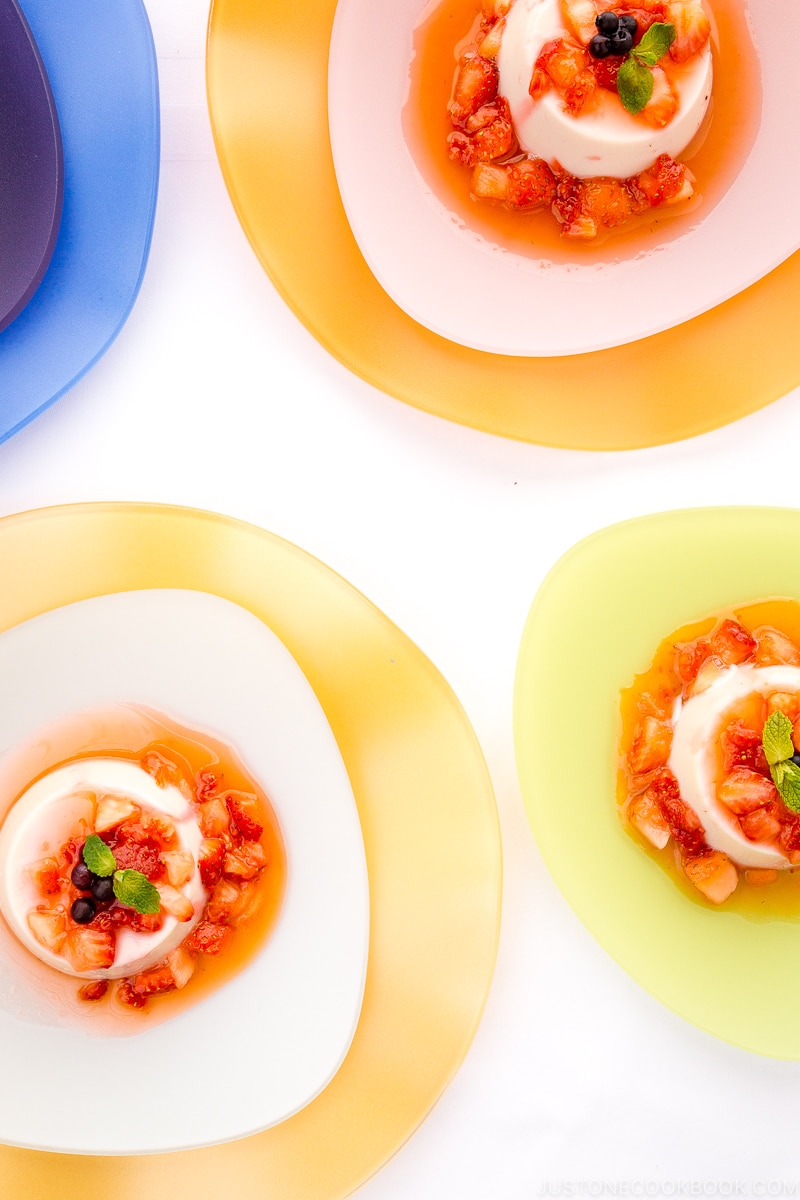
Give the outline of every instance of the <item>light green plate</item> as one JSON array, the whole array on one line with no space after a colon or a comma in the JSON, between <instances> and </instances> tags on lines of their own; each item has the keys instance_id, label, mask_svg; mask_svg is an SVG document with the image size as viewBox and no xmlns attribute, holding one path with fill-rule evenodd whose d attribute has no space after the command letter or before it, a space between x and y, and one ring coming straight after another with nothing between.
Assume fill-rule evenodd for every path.
<instances>
[{"instance_id":1,"label":"light green plate","mask_svg":"<svg viewBox=\"0 0 800 1200\"><path fill-rule=\"evenodd\" d=\"M800 598L800 511L762 508L718 508L663 513L607 528L579 543L556 564L537 594L524 630L517 671L514 718L517 761L524 800L541 851L562 893L593 935L633 978L675 1012L717 1036L752 1051L785 1059L800 1059L800 924L785 919L762 923L692 902L623 829L617 815L616 778L620 691L648 666L660 641L683 625L718 610L772 597Z\"/></svg>"}]
</instances>

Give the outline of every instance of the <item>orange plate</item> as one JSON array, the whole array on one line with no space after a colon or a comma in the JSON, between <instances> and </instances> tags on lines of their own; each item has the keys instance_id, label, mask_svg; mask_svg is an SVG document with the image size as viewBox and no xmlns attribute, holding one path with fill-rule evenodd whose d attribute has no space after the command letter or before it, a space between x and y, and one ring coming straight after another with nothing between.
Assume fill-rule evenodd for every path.
<instances>
[{"instance_id":1,"label":"orange plate","mask_svg":"<svg viewBox=\"0 0 800 1200\"><path fill-rule=\"evenodd\" d=\"M386 617L333 571L286 541L234 520L181 509L139 505L83 505L35 512L0 520L0 560L3 564L0 630L58 606L102 594L141 588L188 588L216 594L241 605L263 620L286 644L313 686L336 736L353 786L362 826L370 881L371 928L367 982L361 1018L349 1054L329 1086L302 1111L280 1125L243 1141L179 1154L116 1159L75 1157L0 1147L2 1195L84 1200L88 1196L192 1196L202 1200L231 1195L240 1200L329 1200L346 1196L382 1166L419 1125L457 1070L477 1029L492 976L499 934L501 859L498 820L490 780L475 736L457 699L429 661ZM44 1061L30 1065L72 1097L75 1082L58 1081L58 1063ZM224 1087L224 1035L222 1058L209 1076L209 1088ZM111 1081L121 1120L125 1122L124 1081ZM168 1087L169 1063L154 1085Z\"/></svg>"},{"instance_id":2,"label":"orange plate","mask_svg":"<svg viewBox=\"0 0 800 1200\"><path fill-rule=\"evenodd\" d=\"M796 335L795 311L800 293L800 252L745 292L684 325L627 346L569 358L521 359L466 349L437 336L407 317L382 290L359 252L344 214L333 169L327 123L327 58L336 0L214 0L210 18L207 79L210 111L220 162L237 214L259 258L283 297L322 345L352 371L380 389L420 409L481 430L534 443L579 449L615 450L662 444L708 431L761 408L800 384L800 340Z\"/></svg>"}]
</instances>

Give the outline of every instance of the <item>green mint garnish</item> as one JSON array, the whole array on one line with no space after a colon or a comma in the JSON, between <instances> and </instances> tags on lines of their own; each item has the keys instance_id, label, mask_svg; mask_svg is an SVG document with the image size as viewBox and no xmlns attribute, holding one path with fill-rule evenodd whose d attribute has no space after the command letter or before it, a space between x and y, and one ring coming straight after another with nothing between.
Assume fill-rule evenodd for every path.
<instances>
[{"instance_id":1,"label":"green mint garnish","mask_svg":"<svg viewBox=\"0 0 800 1200\"><path fill-rule=\"evenodd\" d=\"M83 860L89 870L94 874L100 877L107 877L113 874L117 866L113 852L98 835L92 834L86 840L83 847Z\"/></svg>"},{"instance_id":2,"label":"green mint garnish","mask_svg":"<svg viewBox=\"0 0 800 1200\"><path fill-rule=\"evenodd\" d=\"M782 768L781 775L781 783L775 783L786 807L796 813L800 813L800 768L794 763L789 761L778 765Z\"/></svg>"},{"instance_id":3,"label":"green mint garnish","mask_svg":"<svg viewBox=\"0 0 800 1200\"><path fill-rule=\"evenodd\" d=\"M666 55L675 39L676 35L676 29L672 24L656 22L652 25L643 36L639 44L630 53L637 58L645 65L651 67L655 66L661 58Z\"/></svg>"},{"instance_id":4,"label":"green mint garnish","mask_svg":"<svg viewBox=\"0 0 800 1200\"><path fill-rule=\"evenodd\" d=\"M623 106L633 115L640 113L650 101L654 88L654 78L651 70L667 52L675 39L676 31L673 25L659 22L652 25L643 36L639 44L632 49L621 65L617 77L617 89Z\"/></svg>"},{"instance_id":5,"label":"green mint garnish","mask_svg":"<svg viewBox=\"0 0 800 1200\"><path fill-rule=\"evenodd\" d=\"M767 720L762 731L762 743L767 761L771 767L791 758L795 754L792 738L792 723L786 715L780 711L774 711Z\"/></svg>"},{"instance_id":6,"label":"green mint garnish","mask_svg":"<svg viewBox=\"0 0 800 1200\"><path fill-rule=\"evenodd\" d=\"M792 722L781 711L776 711L767 719L762 732L762 743L772 779L786 807L796 813L800 813L800 768L792 761L795 751L792 739Z\"/></svg>"},{"instance_id":7,"label":"green mint garnish","mask_svg":"<svg viewBox=\"0 0 800 1200\"><path fill-rule=\"evenodd\" d=\"M121 903L143 914L155 914L159 912L160 906L160 897L157 889L142 873L132 869L116 870L113 879L114 894Z\"/></svg>"}]
</instances>

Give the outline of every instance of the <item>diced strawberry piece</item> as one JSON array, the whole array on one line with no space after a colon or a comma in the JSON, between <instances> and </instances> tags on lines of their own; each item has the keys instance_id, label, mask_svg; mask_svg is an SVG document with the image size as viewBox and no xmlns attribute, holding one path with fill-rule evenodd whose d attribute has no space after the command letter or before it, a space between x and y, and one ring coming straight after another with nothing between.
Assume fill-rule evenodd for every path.
<instances>
[{"instance_id":1,"label":"diced strawberry piece","mask_svg":"<svg viewBox=\"0 0 800 1200\"><path fill-rule=\"evenodd\" d=\"M106 995L109 985L106 980L95 980L79 988L78 993L78 997L82 1000L90 1002L95 1002L100 1000Z\"/></svg>"},{"instance_id":2,"label":"diced strawberry piece","mask_svg":"<svg viewBox=\"0 0 800 1200\"><path fill-rule=\"evenodd\" d=\"M133 991L138 995L146 998L152 995L159 994L173 990L176 985L172 972L168 965L162 964L139 974L133 980Z\"/></svg>"},{"instance_id":3,"label":"diced strawberry piece","mask_svg":"<svg viewBox=\"0 0 800 1200\"><path fill-rule=\"evenodd\" d=\"M633 178L632 185L645 196L650 207L668 206L690 198L693 190L688 179L685 165L676 161L666 154L661 154L654 165ZM688 684L697 673L702 663L711 651L709 642L705 639L700 639L677 649L680 660L676 663L677 673Z\"/></svg>"},{"instance_id":4,"label":"diced strawberry piece","mask_svg":"<svg viewBox=\"0 0 800 1200\"><path fill-rule=\"evenodd\" d=\"M780 815L781 823L781 830L777 840L782 851L794 862L798 860L794 857L800 853L800 816L784 808Z\"/></svg>"},{"instance_id":5,"label":"diced strawberry piece","mask_svg":"<svg viewBox=\"0 0 800 1200\"><path fill-rule=\"evenodd\" d=\"M701 0L668 0L667 13L669 22L675 27L676 35L668 53L675 63L687 62L704 48L710 37L710 21L703 9Z\"/></svg>"},{"instance_id":6,"label":"diced strawberry piece","mask_svg":"<svg viewBox=\"0 0 800 1200\"><path fill-rule=\"evenodd\" d=\"M750 868L745 871L745 878L748 884L755 886L764 886L776 882L778 877L778 871L773 869L766 869Z\"/></svg>"},{"instance_id":7,"label":"diced strawberry piece","mask_svg":"<svg viewBox=\"0 0 800 1200\"><path fill-rule=\"evenodd\" d=\"M149 750L141 757L141 765L146 772L151 775L160 787L165 787L169 785L177 786L183 779L182 773L176 764L157 751Z\"/></svg>"},{"instance_id":8,"label":"diced strawberry piece","mask_svg":"<svg viewBox=\"0 0 800 1200\"><path fill-rule=\"evenodd\" d=\"M754 661L757 666L780 665L800 665L800 651L790 639L780 631L769 626L763 626L753 631L757 644Z\"/></svg>"},{"instance_id":9,"label":"diced strawberry piece","mask_svg":"<svg viewBox=\"0 0 800 1200\"><path fill-rule=\"evenodd\" d=\"M180 850L163 851L160 857L166 871L167 880L172 887L179 888L185 886L192 877L195 867L194 859L190 851Z\"/></svg>"},{"instance_id":10,"label":"diced strawberry piece","mask_svg":"<svg viewBox=\"0 0 800 1200\"><path fill-rule=\"evenodd\" d=\"M47 857L36 862L29 868L29 872L37 889L42 896L48 896L53 895L61 891L61 872L59 864L55 858Z\"/></svg>"},{"instance_id":11,"label":"diced strawberry piece","mask_svg":"<svg viewBox=\"0 0 800 1200\"><path fill-rule=\"evenodd\" d=\"M140 813L139 807L130 799L123 797L111 795L105 795L98 798L95 820L95 831L99 834L109 831L123 822Z\"/></svg>"},{"instance_id":12,"label":"diced strawberry piece","mask_svg":"<svg viewBox=\"0 0 800 1200\"><path fill-rule=\"evenodd\" d=\"M733 893L738 883L738 871L727 855L717 851L709 851L701 856L684 859L683 869L693 885L714 904L721 904Z\"/></svg>"},{"instance_id":13,"label":"diced strawberry piece","mask_svg":"<svg viewBox=\"0 0 800 1200\"><path fill-rule=\"evenodd\" d=\"M190 899L178 890L167 883L156 883L156 887L158 891L162 907L165 912L182 922L190 920L194 914L194 907Z\"/></svg>"},{"instance_id":14,"label":"diced strawberry piece","mask_svg":"<svg viewBox=\"0 0 800 1200\"><path fill-rule=\"evenodd\" d=\"M139 871L152 881L162 878L165 873L165 867L161 860L162 845L161 840L150 835L136 822L126 824L113 831L111 835L105 839L114 853L118 869L133 869Z\"/></svg>"},{"instance_id":15,"label":"diced strawberry piece","mask_svg":"<svg viewBox=\"0 0 800 1200\"><path fill-rule=\"evenodd\" d=\"M509 166L509 193L506 199L508 204L513 208L521 210L530 210L551 204L555 196L556 184L555 177L550 167L544 160L536 158L519 161Z\"/></svg>"},{"instance_id":16,"label":"diced strawberry piece","mask_svg":"<svg viewBox=\"0 0 800 1200\"><path fill-rule=\"evenodd\" d=\"M244 880L253 879L267 864L267 855L260 842L248 842L237 848L225 854L223 866L223 871L226 876Z\"/></svg>"},{"instance_id":17,"label":"diced strawberry piece","mask_svg":"<svg viewBox=\"0 0 800 1200\"><path fill-rule=\"evenodd\" d=\"M718 799L737 815L750 813L771 803L776 800L778 793L773 781L746 767L736 767L721 783L718 789Z\"/></svg>"},{"instance_id":18,"label":"diced strawberry piece","mask_svg":"<svg viewBox=\"0 0 800 1200\"><path fill-rule=\"evenodd\" d=\"M769 768L763 748L761 736L757 731L745 725L743 721L737 719L724 729L720 740L723 753L723 764L725 773L729 774L737 767L746 767L765 776L769 776Z\"/></svg>"},{"instance_id":19,"label":"diced strawberry piece","mask_svg":"<svg viewBox=\"0 0 800 1200\"><path fill-rule=\"evenodd\" d=\"M201 921L183 944L187 951L211 955L216 955L220 953L229 940L232 931L225 926L207 921Z\"/></svg>"},{"instance_id":20,"label":"diced strawberry piece","mask_svg":"<svg viewBox=\"0 0 800 1200\"><path fill-rule=\"evenodd\" d=\"M565 111L576 117L588 107L596 95L597 81L591 66L592 60L585 47L567 38L558 38L548 42L544 45L535 63L528 91L534 100L538 100L548 89L548 79L556 89L564 102Z\"/></svg>"},{"instance_id":21,"label":"diced strawberry piece","mask_svg":"<svg viewBox=\"0 0 800 1200\"><path fill-rule=\"evenodd\" d=\"M680 796L679 785L674 775L664 768L655 778L645 794L650 796L657 804L673 838L683 848L689 853L696 855L702 853L706 848L703 827L696 813Z\"/></svg>"},{"instance_id":22,"label":"diced strawberry piece","mask_svg":"<svg viewBox=\"0 0 800 1200\"><path fill-rule=\"evenodd\" d=\"M492 101L484 105L474 114L467 119L465 127L473 148L474 158L470 165L477 161L491 161L508 156L516 150L517 144L508 101L503 97L498 96Z\"/></svg>"},{"instance_id":23,"label":"diced strawberry piece","mask_svg":"<svg viewBox=\"0 0 800 1200\"><path fill-rule=\"evenodd\" d=\"M489 24L483 24L476 40L478 49L481 56L486 59L495 60L500 52L505 26L505 18L501 17Z\"/></svg>"},{"instance_id":24,"label":"diced strawberry piece","mask_svg":"<svg viewBox=\"0 0 800 1200\"><path fill-rule=\"evenodd\" d=\"M222 775L210 768L207 768L197 773L195 780L195 795L198 802L202 803L210 799L218 791L222 784Z\"/></svg>"},{"instance_id":25,"label":"diced strawberry piece","mask_svg":"<svg viewBox=\"0 0 800 1200\"><path fill-rule=\"evenodd\" d=\"M62 952L76 972L83 972L108 968L113 964L115 955L115 935L110 932L105 932L87 925L70 930L67 934L63 947Z\"/></svg>"},{"instance_id":26,"label":"diced strawberry piece","mask_svg":"<svg viewBox=\"0 0 800 1200\"><path fill-rule=\"evenodd\" d=\"M142 1009L146 1006L147 998L144 994L137 993L131 981L125 980L119 987L117 991L117 995L120 1001L133 1008Z\"/></svg>"},{"instance_id":27,"label":"diced strawberry piece","mask_svg":"<svg viewBox=\"0 0 800 1200\"><path fill-rule=\"evenodd\" d=\"M143 837L159 845L161 849L170 849L176 846L178 840L175 825L167 816L152 812L143 812L137 823Z\"/></svg>"},{"instance_id":28,"label":"diced strawberry piece","mask_svg":"<svg viewBox=\"0 0 800 1200\"><path fill-rule=\"evenodd\" d=\"M131 929L135 932L151 933L156 932L162 928L164 920L163 913L148 914L140 913L135 910L129 910L131 914L128 923Z\"/></svg>"},{"instance_id":29,"label":"diced strawberry piece","mask_svg":"<svg viewBox=\"0 0 800 1200\"><path fill-rule=\"evenodd\" d=\"M668 76L661 66L655 65L651 70L654 85L652 94L649 101L641 111L642 119L655 129L662 129L670 123L678 110L679 102L679 97Z\"/></svg>"},{"instance_id":30,"label":"diced strawberry piece","mask_svg":"<svg viewBox=\"0 0 800 1200\"><path fill-rule=\"evenodd\" d=\"M488 199L507 203L510 193L510 169L508 165L501 166L486 164L478 164L474 169L471 179L471 191L474 196L481 199Z\"/></svg>"},{"instance_id":31,"label":"diced strawberry piece","mask_svg":"<svg viewBox=\"0 0 800 1200\"><path fill-rule=\"evenodd\" d=\"M449 114L454 123L459 124L463 122L483 105L494 99L497 93L499 75L495 62L475 53L463 56L459 61L452 98L448 107Z\"/></svg>"},{"instance_id":32,"label":"diced strawberry piece","mask_svg":"<svg viewBox=\"0 0 800 1200\"><path fill-rule=\"evenodd\" d=\"M737 665L742 663L756 651L756 641L739 622L726 618L712 634L710 641L711 653L728 665Z\"/></svg>"},{"instance_id":33,"label":"diced strawberry piece","mask_svg":"<svg viewBox=\"0 0 800 1200\"><path fill-rule=\"evenodd\" d=\"M770 695L767 699L767 710L769 715L776 711L780 711L790 720L794 722L800 713L800 696L797 694L782 692L777 692Z\"/></svg>"},{"instance_id":34,"label":"diced strawberry piece","mask_svg":"<svg viewBox=\"0 0 800 1200\"><path fill-rule=\"evenodd\" d=\"M66 939L67 921L65 912L57 910L34 909L27 914L27 921L30 929L37 941L43 946L55 953L59 953Z\"/></svg>"},{"instance_id":35,"label":"diced strawberry piece","mask_svg":"<svg viewBox=\"0 0 800 1200\"><path fill-rule=\"evenodd\" d=\"M235 915L241 896L240 888L233 882L223 878L216 885L206 907L206 915L211 922L222 924L229 924Z\"/></svg>"},{"instance_id":36,"label":"diced strawberry piece","mask_svg":"<svg viewBox=\"0 0 800 1200\"><path fill-rule=\"evenodd\" d=\"M587 45L597 31L595 23L597 16L602 12L614 8L614 0L561 0L561 13L563 21L583 45Z\"/></svg>"},{"instance_id":37,"label":"diced strawberry piece","mask_svg":"<svg viewBox=\"0 0 800 1200\"><path fill-rule=\"evenodd\" d=\"M700 694L706 690L729 669L715 656L711 656L704 661L693 683L688 687L688 696L691 697Z\"/></svg>"},{"instance_id":38,"label":"diced strawberry piece","mask_svg":"<svg viewBox=\"0 0 800 1200\"><path fill-rule=\"evenodd\" d=\"M225 842L221 839L215 838L213 839L205 839L202 844L198 860L198 868L203 886L208 890L212 889L222 874L223 864L226 849Z\"/></svg>"},{"instance_id":39,"label":"diced strawberry piece","mask_svg":"<svg viewBox=\"0 0 800 1200\"><path fill-rule=\"evenodd\" d=\"M626 56L611 55L604 59L592 59L590 66L595 76L598 86L615 94L618 94L617 78L620 68Z\"/></svg>"},{"instance_id":40,"label":"diced strawberry piece","mask_svg":"<svg viewBox=\"0 0 800 1200\"><path fill-rule=\"evenodd\" d=\"M473 172L471 189L474 196L504 202L514 209L528 211L552 204L556 190L556 179L548 164L540 159L526 159L519 162L499 166L479 163Z\"/></svg>"},{"instance_id":41,"label":"diced strawberry piece","mask_svg":"<svg viewBox=\"0 0 800 1200\"><path fill-rule=\"evenodd\" d=\"M634 45L638 45L644 35L653 23L666 21L666 3L662 3L661 0L620 0L614 11L620 13L629 13L637 20L637 32L634 39Z\"/></svg>"},{"instance_id":42,"label":"diced strawberry piece","mask_svg":"<svg viewBox=\"0 0 800 1200\"><path fill-rule=\"evenodd\" d=\"M130 908L115 904L111 908L99 910L89 926L106 932L118 929L124 926L132 926L135 917L142 916Z\"/></svg>"},{"instance_id":43,"label":"diced strawberry piece","mask_svg":"<svg viewBox=\"0 0 800 1200\"><path fill-rule=\"evenodd\" d=\"M584 218L590 217L599 227L614 228L626 222L632 214L631 197L623 182L609 177L598 177L579 181L579 186L581 213Z\"/></svg>"},{"instance_id":44,"label":"diced strawberry piece","mask_svg":"<svg viewBox=\"0 0 800 1200\"><path fill-rule=\"evenodd\" d=\"M222 797L216 797L199 805L199 824L205 838L217 838L228 833L230 825L230 819L227 807Z\"/></svg>"},{"instance_id":45,"label":"diced strawberry piece","mask_svg":"<svg viewBox=\"0 0 800 1200\"><path fill-rule=\"evenodd\" d=\"M764 807L759 808L740 818L740 823L742 831L748 839L758 842L772 842L781 834L781 823L779 819L780 807L776 804L770 804Z\"/></svg>"},{"instance_id":46,"label":"diced strawberry piece","mask_svg":"<svg viewBox=\"0 0 800 1200\"><path fill-rule=\"evenodd\" d=\"M665 765L669 757L672 743L672 729L669 724L647 715L637 723L629 756L630 767L636 773L643 773Z\"/></svg>"},{"instance_id":47,"label":"diced strawberry piece","mask_svg":"<svg viewBox=\"0 0 800 1200\"><path fill-rule=\"evenodd\" d=\"M689 685L693 683L700 669L711 651L709 639L702 638L686 643L680 643L675 645L674 671L684 685Z\"/></svg>"},{"instance_id":48,"label":"diced strawberry piece","mask_svg":"<svg viewBox=\"0 0 800 1200\"><path fill-rule=\"evenodd\" d=\"M196 965L195 958L181 945L167 955L166 961L174 979L175 985L179 990L185 987L194 973Z\"/></svg>"},{"instance_id":49,"label":"diced strawberry piece","mask_svg":"<svg viewBox=\"0 0 800 1200\"><path fill-rule=\"evenodd\" d=\"M233 825L237 833L246 840L258 841L261 837L263 832L263 826L253 819L248 812L242 799L230 793L226 797L226 805Z\"/></svg>"},{"instance_id":50,"label":"diced strawberry piece","mask_svg":"<svg viewBox=\"0 0 800 1200\"><path fill-rule=\"evenodd\" d=\"M652 845L659 849L663 849L670 840L670 830L659 805L652 793L646 792L632 800L627 809L627 815L630 822Z\"/></svg>"}]
</instances>

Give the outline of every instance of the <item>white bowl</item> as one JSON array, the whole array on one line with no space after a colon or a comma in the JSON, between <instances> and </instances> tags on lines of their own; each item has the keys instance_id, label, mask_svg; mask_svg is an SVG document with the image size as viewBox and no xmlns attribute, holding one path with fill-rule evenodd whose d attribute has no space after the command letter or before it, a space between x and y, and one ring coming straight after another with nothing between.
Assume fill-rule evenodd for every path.
<instances>
[{"instance_id":1,"label":"white bowl","mask_svg":"<svg viewBox=\"0 0 800 1200\"><path fill-rule=\"evenodd\" d=\"M329 61L329 125L337 180L350 225L366 261L383 288L407 314L437 334L471 348L518 356L555 356L597 350L643 338L699 315L749 286L785 260L800 246L800 216L791 203L800 183L800 157L792 151L791 115L800 110L800 75L793 60L800 40L800 8L786 0L749 0L746 8L762 71L763 115L752 149L730 189L715 206L686 221L685 232L654 251L616 262L611 239L607 264L582 265L578 246L572 263L555 264L501 249L463 225L433 192L415 164L403 133L400 115L408 97L413 30L423 15L424 0L338 0Z\"/></svg>"},{"instance_id":2,"label":"white bowl","mask_svg":"<svg viewBox=\"0 0 800 1200\"><path fill-rule=\"evenodd\" d=\"M229 743L271 799L284 838L287 860L286 896L275 929L249 966L211 995L162 1024L123 1038L98 1038L62 1020L44 995L32 992L8 955L0 960L0 1051L4 1084L0 1092L0 1142L41 1149L96 1154L123 1154L175 1150L238 1138L277 1123L305 1105L329 1082L344 1058L356 1028L362 1002L368 950L369 908L366 860L354 798L338 747L314 692L282 642L255 616L229 601L200 592L148 590L101 596L49 612L0 634L0 758L53 722L75 712L126 702L144 705Z\"/></svg>"}]
</instances>

